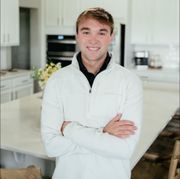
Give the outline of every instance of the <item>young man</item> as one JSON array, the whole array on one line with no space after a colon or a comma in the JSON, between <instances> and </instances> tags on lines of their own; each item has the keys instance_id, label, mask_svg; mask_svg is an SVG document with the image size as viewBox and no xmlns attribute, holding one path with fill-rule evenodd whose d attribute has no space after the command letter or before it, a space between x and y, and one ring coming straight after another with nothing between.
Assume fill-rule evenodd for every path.
<instances>
[{"instance_id":1,"label":"young man","mask_svg":"<svg viewBox=\"0 0 180 179\"><path fill-rule=\"evenodd\" d=\"M42 107L42 135L47 154L51 157L56 157L56 168L52 179L130 179L130 175L131 171L130 162L131 157L137 143L139 137L142 115L142 90L140 80L133 74L119 65L114 63L113 57L108 51L108 47L113 38L114 25L112 16L102 8L92 8L81 13L76 22L76 37L80 52L74 55L72 60L72 64L60 70L51 76L46 87Z\"/></svg>"}]
</instances>

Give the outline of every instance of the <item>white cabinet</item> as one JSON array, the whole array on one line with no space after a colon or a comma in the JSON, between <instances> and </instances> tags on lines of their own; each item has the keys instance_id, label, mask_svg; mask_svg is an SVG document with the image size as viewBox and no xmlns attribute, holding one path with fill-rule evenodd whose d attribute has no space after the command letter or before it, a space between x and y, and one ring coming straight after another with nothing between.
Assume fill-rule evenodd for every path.
<instances>
[{"instance_id":1,"label":"white cabinet","mask_svg":"<svg viewBox=\"0 0 180 179\"><path fill-rule=\"evenodd\" d=\"M44 4L45 18L45 26L48 27L66 27L70 26L75 27L75 23L77 18L80 13L88 8L93 7L100 7L104 8L112 14L115 19L120 19L122 23L123 22L126 22L127 18L127 14L128 2L127 0L110 0L112 1L106 0L58 0L45 0Z\"/></svg>"},{"instance_id":2,"label":"white cabinet","mask_svg":"<svg viewBox=\"0 0 180 179\"><path fill-rule=\"evenodd\" d=\"M179 42L178 33L179 35L179 0L146 0L133 0L132 3L131 30L132 28L131 37L131 42L134 44L155 44L159 45L164 44L178 44Z\"/></svg>"},{"instance_id":3,"label":"white cabinet","mask_svg":"<svg viewBox=\"0 0 180 179\"><path fill-rule=\"evenodd\" d=\"M13 80L13 99L16 99L26 96L33 94L33 78L32 80L31 76L22 76L24 77L19 77Z\"/></svg>"},{"instance_id":4,"label":"white cabinet","mask_svg":"<svg viewBox=\"0 0 180 179\"><path fill-rule=\"evenodd\" d=\"M1 4L1 46L10 46L19 45L19 1L17 0L0 0Z\"/></svg>"},{"instance_id":5,"label":"white cabinet","mask_svg":"<svg viewBox=\"0 0 180 179\"><path fill-rule=\"evenodd\" d=\"M1 96L1 100L0 98L1 103L5 103L6 102L11 101L12 97L12 84L11 80L1 80L0 88Z\"/></svg>"},{"instance_id":6,"label":"white cabinet","mask_svg":"<svg viewBox=\"0 0 180 179\"><path fill-rule=\"evenodd\" d=\"M33 86L31 85L27 86L24 86L18 89L14 90L14 91L13 95L14 99L18 99L29 95L33 94Z\"/></svg>"},{"instance_id":7,"label":"white cabinet","mask_svg":"<svg viewBox=\"0 0 180 179\"><path fill-rule=\"evenodd\" d=\"M123 22L125 23L127 20L127 12L128 4L128 0L110 0L112 1L106 0L80 0L80 10L82 11L88 8L93 7L101 7L103 8L112 14L115 19L119 19Z\"/></svg>"},{"instance_id":8,"label":"white cabinet","mask_svg":"<svg viewBox=\"0 0 180 179\"><path fill-rule=\"evenodd\" d=\"M68 26L74 26L76 21L76 19L78 15L78 1L76 0L70 1L72 0L45 0L44 9L45 7L45 25L48 27L52 26L50 27Z\"/></svg>"},{"instance_id":9,"label":"white cabinet","mask_svg":"<svg viewBox=\"0 0 180 179\"><path fill-rule=\"evenodd\" d=\"M11 91L7 91L5 92L1 92L1 101L0 99L2 105L3 102L4 103L8 102L12 100L12 95Z\"/></svg>"},{"instance_id":10,"label":"white cabinet","mask_svg":"<svg viewBox=\"0 0 180 179\"><path fill-rule=\"evenodd\" d=\"M154 2L154 7L155 15L153 19L153 27L154 25L153 34L154 37L153 42L156 44L178 44L179 38L179 0L156 0Z\"/></svg>"},{"instance_id":11,"label":"white cabinet","mask_svg":"<svg viewBox=\"0 0 180 179\"><path fill-rule=\"evenodd\" d=\"M150 13L151 11L150 1L148 0L134 0L132 1L132 5L131 28L131 39L132 43L138 44L143 43L147 44L150 40L151 37L150 36L148 33L149 30L148 30L152 20ZM152 26L151 29L152 31Z\"/></svg>"},{"instance_id":12,"label":"white cabinet","mask_svg":"<svg viewBox=\"0 0 180 179\"><path fill-rule=\"evenodd\" d=\"M23 97L33 94L33 80L31 76L29 75L23 75L25 76L13 77L15 78L1 80L1 103L3 103Z\"/></svg>"}]
</instances>

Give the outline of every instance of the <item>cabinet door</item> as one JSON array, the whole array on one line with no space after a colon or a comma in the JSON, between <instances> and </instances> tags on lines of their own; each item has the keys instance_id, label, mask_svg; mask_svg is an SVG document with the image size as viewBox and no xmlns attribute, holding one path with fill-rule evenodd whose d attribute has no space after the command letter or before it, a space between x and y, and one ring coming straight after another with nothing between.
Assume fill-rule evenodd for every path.
<instances>
[{"instance_id":1,"label":"cabinet door","mask_svg":"<svg viewBox=\"0 0 180 179\"><path fill-rule=\"evenodd\" d=\"M109 12L110 12L115 19L119 19L121 22L126 23L127 19L127 9L128 1L126 0L110 0L112 1L106 0L101 0L100 7L102 7Z\"/></svg>"},{"instance_id":2,"label":"cabinet door","mask_svg":"<svg viewBox=\"0 0 180 179\"><path fill-rule=\"evenodd\" d=\"M62 0L45 0L45 25L48 26L58 26L61 22L60 23L61 19L62 18L59 18L61 11L59 11L59 5L61 1Z\"/></svg>"},{"instance_id":3,"label":"cabinet door","mask_svg":"<svg viewBox=\"0 0 180 179\"><path fill-rule=\"evenodd\" d=\"M20 88L15 89L13 95L13 100L18 99L23 97L28 96L32 94L33 94L33 86L31 85L27 86L23 86Z\"/></svg>"},{"instance_id":4,"label":"cabinet door","mask_svg":"<svg viewBox=\"0 0 180 179\"><path fill-rule=\"evenodd\" d=\"M132 3L132 18L131 26L132 31L131 36L131 42L135 44L147 44L160 45L175 44L179 44L179 0L133 0Z\"/></svg>"},{"instance_id":5,"label":"cabinet door","mask_svg":"<svg viewBox=\"0 0 180 179\"><path fill-rule=\"evenodd\" d=\"M9 44L10 45L12 46L19 45L19 17L20 19L19 14L19 0L5 0L9 3L7 4L8 10L8 17L7 15L8 21L6 18L7 23L8 23L7 27L9 32L9 38L8 36Z\"/></svg>"},{"instance_id":6,"label":"cabinet door","mask_svg":"<svg viewBox=\"0 0 180 179\"><path fill-rule=\"evenodd\" d=\"M12 100L12 95L11 90L7 90L6 92L1 92L0 98L2 98L0 100L1 104L4 103L8 102Z\"/></svg>"},{"instance_id":7,"label":"cabinet door","mask_svg":"<svg viewBox=\"0 0 180 179\"><path fill-rule=\"evenodd\" d=\"M157 0L159 1L154 1L154 19L153 24L154 28L153 35L153 42L156 44L174 44L174 43L178 44L179 20L179 13L178 15L179 9L179 0Z\"/></svg>"},{"instance_id":8,"label":"cabinet door","mask_svg":"<svg viewBox=\"0 0 180 179\"><path fill-rule=\"evenodd\" d=\"M79 11L78 10L78 0L72 0L74 1L68 0L45 0L45 12L46 26L52 27L67 26L74 26L76 21L77 16Z\"/></svg>"},{"instance_id":9,"label":"cabinet door","mask_svg":"<svg viewBox=\"0 0 180 179\"><path fill-rule=\"evenodd\" d=\"M175 6L171 9L176 9L172 12L172 16L174 17L170 18L174 20L172 22L174 26L172 27L174 27L173 32L173 37L172 35L173 43L174 43L179 46L180 44L180 36L179 38L180 33L179 35L180 30L180 26L179 22L180 24L180 18L179 20L180 16L179 18L180 13L179 9L180 5L179 4L179 0L174 0L173 2L173 6Z\"/></svg>"},{"instance_id":10,"label":"cabinet door","mask_svg":"<svg viewBox=\"0 0 180 179\"><path fill-rule=\"evenodd\" d=\"M95 7L101 7L103 8L112 14L114 18L118 18L123 22L125 22L127 17L126 18L127 14L127 2L128 4L127 0L110 0L112 1L106 0L90 0L84 1L86 0L80 0L80 7L81 11L88 9L86 8Z\"/></svg>"},{"instance_id":11,"label":"cabinet door","mask_svg":"<svg viewBox=\"0 0 180 179\"><path fill-rule=\"evenodd\" d=\"M60 4L62 11L63 9L62 22L63 26L75 26L76 21L77 17L79 14L79 4L78 0L63 0L65 1L61 4Z\"/></svg>"},{"instance_id":12,"label":"cabinet door","mask_svg":"<svg viewBox=\"0 0 180 179\"><path fill-rule=\"evenodd\" d=\"M8 46L19 45L19 1L17 0L1 0L1 46Z\"/></svg>"},{"instance_id":13,"label":"cabinet door","mask_svg":"<svg viewBox=\"0 0 180 179\"><path fill-rule=\"evenodd\" d=\"M12 100L12 81L8 79L6 80L1 80L0 87L1 96L0 94L1 100L0 98L1 103L3 103L8 102Z\"/></svg>"},{"instance_id":14,"label":"cabinet door","mask_svg":"<svg viewBox=\"0 0 180 179\"><path fill-rule=\"evenodd\" d=\"M150 32L153 30L152 21L152 14L151 14L153 7L152 9L152 5L151 0L134 0L132 1L132 5L131 28L131 42L134 44L150 44L152 39L151 39L152 37Z\"/></svg>"},{"instance_id":15,"label":"cabinet door","mask_svg":"<svg viewBox=\"0 0 180 179\"><path fill-rule=\"evenodd\" d=\"M33 94L33 80L30 75L29 73L28 75L26 75L19 77L13 79L13 100L16 99L26 96Z\"/></svg>"},{"instance_id":16,"label":"cabinet door","mask_svg":"<svg viewBox=\"0 0 180 179\"><path fill-rule=\"evenodd\" d=\"M80 0L80 10L81 12L89 8L94 7L100 7L98 6L102 7L102 3L103 5L102 0L85 0L87 1L83 0Z\"/></svg>"},{"instance_id":17,"label":"cabinet door","mask_svg":"<svg viewBox=\"0 0 180 179\"><path fill-rule=\"evenodd\" d=\"M0 0L0 6L1 12L0 10L1 18L0 16L1 22L0 21L1 25L1 32L0 30L1 36L1 40L0 38L1 42L1 46L3 46L4 45L6 40L5 37L6 37L5 34L6 30L5 29L5 11L6 13L4 6L5 8L5 0Z\"/></svg>"}]
</instances>

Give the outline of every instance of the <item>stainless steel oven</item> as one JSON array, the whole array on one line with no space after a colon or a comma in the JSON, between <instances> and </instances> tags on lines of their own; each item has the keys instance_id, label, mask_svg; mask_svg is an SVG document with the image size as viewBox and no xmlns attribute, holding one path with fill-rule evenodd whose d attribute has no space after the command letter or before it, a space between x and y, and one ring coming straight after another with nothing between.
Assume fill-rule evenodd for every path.
<instances>
[{"instance_id":1,"label":"stainless steel oven","mask_svg":"<svg viewBox=\"0 0 180 179\"><path fill-rule=\"evenodd\" d=\"M60 62L62 67L64 67L70 64L73 56L76 51L78 50L77 47L75 37L75 35L47 35L47 60L48 64L50 62L56 63Z\"/></svg>"}]
</instances>

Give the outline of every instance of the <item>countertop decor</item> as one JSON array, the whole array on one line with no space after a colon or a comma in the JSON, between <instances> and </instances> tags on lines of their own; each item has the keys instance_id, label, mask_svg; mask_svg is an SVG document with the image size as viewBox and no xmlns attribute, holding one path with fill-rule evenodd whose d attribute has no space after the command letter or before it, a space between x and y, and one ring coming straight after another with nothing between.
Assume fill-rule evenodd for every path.
<instances>
[{"instance_id":1,"label":"countertop decor","mask_svg":"<svg viewBox=\"0 0 180 179\"><path fill-rule=\"evenodd\" d=\"M36 80L38 80L39 85L41 89L42 90L43 90L49 77L55 72L61 68L61 64L59 63L55 64L53 63L49 63L51 64L46 64L44 68L34 68L33 78Z\"/></svg>"}]
</instances>

